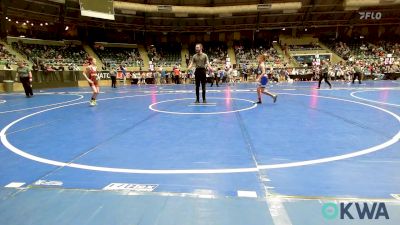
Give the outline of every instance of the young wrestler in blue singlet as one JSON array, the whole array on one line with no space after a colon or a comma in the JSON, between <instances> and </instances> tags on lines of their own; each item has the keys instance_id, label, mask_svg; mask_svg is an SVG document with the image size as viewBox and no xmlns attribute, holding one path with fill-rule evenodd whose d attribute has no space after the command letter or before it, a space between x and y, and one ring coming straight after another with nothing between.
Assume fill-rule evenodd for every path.
<instances>
[{"instance_id":1,"label":"young wrestler in blue singlet","mask_svg":"<svg viewBox=\"0 0 400 225\"><path fill-rule=\"evenodd\" d=\"M257 88L258 100L257 104L261 104L262 102L261 98L261 94L264 94L269 96L273 98L273 102L275 103L277 99L277 94L272 93L265 89L268 82L268 77L266 73L265 65L264 63L266 59L266 56L264 55L260 55L257 57L258 63L258 68L261 72L261 73L257 78L258 86Z\"/></svg>"}]
</instances>

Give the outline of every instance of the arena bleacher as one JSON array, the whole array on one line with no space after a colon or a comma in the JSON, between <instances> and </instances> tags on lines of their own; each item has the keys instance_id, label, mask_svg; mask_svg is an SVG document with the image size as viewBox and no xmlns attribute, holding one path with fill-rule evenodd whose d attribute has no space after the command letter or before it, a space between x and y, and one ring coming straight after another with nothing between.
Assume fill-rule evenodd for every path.
<instances>
[{"instance_id":1,"label":"arena bleacher","mask_svg":"<svg viewBox=\"0 0 400 225\"><path fill-rule=\"evenodd\" d=\"M105 67L109 67L112 65L123 65L131 67L139 67L143 66L143 61L141 57L137 48L133 48L113 47L106 47L100 44L95 44L93 48L95 52L100 58L103 61L101 62L107 66Z\"/></svg>"},{"instance_id":2,"label":"arena bleacher","mask_svg":"<svg viewBox=\"0 0 400 225\"><path fill-rule=\"evenodd\" d=\"M24 55L32 62L38 64L48 64L58 66L63 65L65 66L69 64L75 64L80 65L84 64L85 60L88 56L86 52L83 50L82 46L76 45L70 45L58 46L38 44L28 44L21 42L13 42L12 46L15 50Z\"/></svg>"},{"instance_id":3,"label":"arena bleacher","mask_svg":"<svg viewBox=\"0 0 400 225\"><path fill-rule=\"evenodd\" d=\"M400 225L400 0L0 0L0 225L326 225L366 225L373 224Z\"/></svg>"},{"instance_id":4,"label":"arena bleacher","mask_svg":"<svg viewBox=\"0 0 400 225\"><path fill-rule=\"evenodd\" d=\"M226 43L220 42L205 42L207 43L203 43L204 52L207 53L210 61L214 66L223 68L226 63L227 58L229 57L227 51L228 47L227 47ZM192 57L195 53L195 44L192 44L189 49L190 55Z\"/></svg>"},{"instance_id":5,"label":"arena bleacher","mask_svg":"<svg viewBox=\"0 0 400 225\"><path fill-rule=\"evenodd\" d=\"M11 65L16 63L16 59L15 55L11 54L6 48L4 45L0 44L0 66L3 66L4 64L4 69L11 69Z\"/></svg>"},{"instance_id":6,"label":"arena bleacher","mask_svg":"<svg viewBox=\"0 0 400 225\"><path fill-rule=\"evenodd\" d=\"M182 64L181 63L181 46L178 44L172 44L170 43L166 44L148 45L147 50L148 56L150 61L152 61L155 66L171 67Z\"/></svg>"},{"instance_id":7,"label":"arena bleacher","mask_svg":"<svg viewBox=\"0 0 400 225\"><path fill-rule=\"evenodd\" d=\"M236 43L234 46L235 51L236 61L239 65L245 64L249 65L252 64L252 65L257 63L256 59L258 55L263 54L267 56L267 60L266 64L270 67L281 67L282 63L282 55L279 55L276 50L271 46L269 46L266 44L259 43L252 46L248 43Z\"/></svg>"}]
</instances>

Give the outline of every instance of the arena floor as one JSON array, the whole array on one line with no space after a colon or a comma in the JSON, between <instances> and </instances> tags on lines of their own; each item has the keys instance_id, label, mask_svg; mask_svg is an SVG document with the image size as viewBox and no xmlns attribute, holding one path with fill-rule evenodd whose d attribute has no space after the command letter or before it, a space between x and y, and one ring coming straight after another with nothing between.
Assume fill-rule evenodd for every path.
<instances>
[{"instance_id":1,"label":"arena floor","mask_svg":"<svg viewBox=\"0 0 400 225\"><path fill-rule=\"evenodd\" d=\"M34 98L26 99L22 93L0 94L0 187L0 224L8 225L21 224L205 224L225 225L292 224L363 224L398 224L400 217L400 81L367 81L360 85L334 81L332 90L325 86L317 91L315 82L300 82L271 85L270 90L279 94L278 101L274 104L268 96L263 96L263 105L253 104L257 97L254 84L241 84L208 88L208 105L194 105L194 85L134 86L121 86L116 89L102 88L97 107L89 107L90 88L79 88L36 90ZM321 212L323 205L330 202L368 202L384 202L391 219L360 220L326 219Z\"/></svg>"}]
</instances>

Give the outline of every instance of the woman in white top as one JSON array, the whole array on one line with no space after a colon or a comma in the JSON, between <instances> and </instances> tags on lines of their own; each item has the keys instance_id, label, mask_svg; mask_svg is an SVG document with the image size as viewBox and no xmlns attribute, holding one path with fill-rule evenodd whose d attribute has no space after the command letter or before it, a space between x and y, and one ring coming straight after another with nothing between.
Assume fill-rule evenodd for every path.
<instances>
[{"instance_id":1,"label":"woman in white top","mask_svg":"<svg viewBox=\"0 0 400 225\"><path fill-rule=\"evenodd\" d=\"M145 80L146 78L146 73L143 71L140 76L139 83L138 82L139 86L141 84L146 84Z\"/></svg>"}]
</instances>

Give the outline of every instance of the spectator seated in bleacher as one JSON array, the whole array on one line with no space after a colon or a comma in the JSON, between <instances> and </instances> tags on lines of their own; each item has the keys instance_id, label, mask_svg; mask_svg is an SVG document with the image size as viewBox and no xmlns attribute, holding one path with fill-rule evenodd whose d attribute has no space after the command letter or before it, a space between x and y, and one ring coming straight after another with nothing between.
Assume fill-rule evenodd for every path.
<instances>
[{"instance_id":1,"label":"spectator seated in bleacher","mask_svg":"<svg viewBox=\"0 0 400 225\"><path fill-rule=\"evenodd\" d=\"M93 47L95 52L100 58L103 63L107 68L114 64L118 65L123 64L129 67L139 67L143 66L143 61L141 57L137 48L131 48L109 47L105 47L101 44L97 44Z\"/></svg>"},{"instance_id":2,"label":"spectator seated in bleacher","mask_svg":"<svg viewBox=\"0 0 400 225\"><path fill-rule=\"evenodd\" d=\"M377 44L383 48L383 50L389 54L392 54L393 57L400 57L400 43L396 43L387 41L381 41Z\"/></svg>"},{"instance_id":3,"label":"spectator seated in bleacher","mask_svg":"<svg viewBox=\"0 0 400 225\"><path fill-rule=\"evenodd\" d=\"M67 64L72 63L82 65L84 61L88 56L88 55L84 50L82 46L68 44L68 45L57 46L53 45L33 44L27 44L21 41L17 42L13 42L12 45L13 48L18 51L22 54L26 55L28 59L34 63L39 64L39 63L50 64L58 67L62 67Z\"/></svg>"},{"instance_id":4,"label":"spectator seated in bleacher","mask_svg":"<svg viewBox=\"0 0 400 225\"><path fill-rule=\"evenodd\" d=\"M362 68L363 74L367 76L372 76L376 78L374 79L382 78L384 73L395 73L400 72L399 67L400 61L399 57L400 49L400 44L391 42L380 41L376 43L372 43L366 42L362 40L351 40L347 43L343 42L338 42L331 44L326 44L331 48L340 56L345 60L344 68L348 68L344 71L351 71L352 66L357 62ZM387 54L392 54L392 58L387 58Z\"/></svg>"},{"instance_id":5,"label":"spectator seated in bleacher","mask_svg":"<svg viewBox=\"0 0 400 225\"><path fill-rule=\"evenodd\" d=\"M239 65L246 65L255 64L256 62L256 57L261 54L263 54L267 56L265 64L269 67L281 67L282 63L282 57L278 55L276 50L271 46L266 47L268 46L265 44L261 44L257 46L259 47L250 47L250 45L242 44L237 44L233 47L235 48L236 60Z\"/></svg>"},{"instance_id":6,"label":"spectator seated in bleacher","mask_svg":"<svg viewBox=\"0 0 400 225\"><path fill-rule=\"evenodd\" d=\"M169 43L169 44L149 45L147 49L149 60L152 61L155 66L159 66L172 67L176 65L180 65L181 63L181 46L178 44L173 44Z\"/></svg>"},{"instance_id":7,"label":"spectator seated in bleacher","mask_svg":"<svg viewBox=\"0 0 400 225\"><path fill-rule=\"evenodd\" d=\"M6 48L6 47L0 44L0 65L4 65L4 69L9 70L11 69L11 65L12 65L16 64L16 60L17 62L15 55L12 55Z\"/></svg>"},{"instance_id":8,"label":"spectator seated in bleacher","mask_svg":"<svg viewBox=\"0 0 400 225\"><path fill-rule=\"evenodd\" d=\"M337 42L334 48L335 51L339 56L348 58L351 53L351 52L350 48L345 44L347 43L340 42L338 44Z\"/></svg>"}]
</instances>

